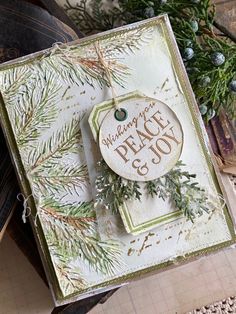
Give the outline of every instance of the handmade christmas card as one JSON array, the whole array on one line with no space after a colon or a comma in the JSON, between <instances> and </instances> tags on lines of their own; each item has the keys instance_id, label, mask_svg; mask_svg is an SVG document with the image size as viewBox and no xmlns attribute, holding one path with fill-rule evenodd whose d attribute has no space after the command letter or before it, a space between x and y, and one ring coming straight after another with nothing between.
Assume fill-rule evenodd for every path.
<instances>
[{"instance_id":1,"label":"handmade christmas card","mask_svg":"<svg viewBox=\"0 0 236 314\"><path fill-rule=\"evenodd\" d=\"M88 296L139 277L152 271L163 270L172 265L235 243L235 234L227 198L213 165L205 131L167 16L163 16L89 37L67 45L56 45L51 49L2 65L0 69L1 120L22 188L25 207L23 218L30 217L35 232L52 288L56 302L61 303Z\"/></svg>"}]
</instances>

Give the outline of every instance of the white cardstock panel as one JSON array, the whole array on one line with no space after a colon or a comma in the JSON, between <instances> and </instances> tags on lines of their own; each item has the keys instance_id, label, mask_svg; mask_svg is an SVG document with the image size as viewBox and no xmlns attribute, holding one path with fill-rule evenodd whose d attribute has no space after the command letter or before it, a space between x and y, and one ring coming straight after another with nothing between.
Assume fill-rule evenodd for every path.
<instances>
[{"instance_id":1,"label":"white cardstock panel","mask_svg":"<svg viewBox=\"0 0 236 314\"><path fill-rule=\"evenodd\" d=\"M184 145L180 159L187 165L187 169L197 174L198 183L218 199L217 192L209 172L205 158L203 154L197 133L193 126L192 117L173 66L170 54L160 27L155 27L153 30L152 40L141 49L136 52L135 55L125 56L123 62L132 69L132 73L131 77L127 78L127 84L124 89L116 85L116 91L118 96L137 90L152 98L158 99L168 104L175 113L178 118L183 129L184 137ZM109 215L108 212L98 208L97 213L99 229L101 235L103 239L109 239L114 237L114 233L120 240L126 248L125 262L132 266L132 271L140 270L141 263L145 267L173 259L178 256L182 256L188 253L202 249L230 239L231 237L225 219L224 214L219 210L208 222L208 216L204 215L198 219L198 222L193 226L191 222L186 222L185 218L179 218L175 221L161 226L149 232L136 236L131 235L126 232L119 216ZM170 203L157 199L155 201L145 199L145 202L133 201L128 204L133 220L143 221L148 215L148 220L157 216L156 210L160 210L160 216L175 210ZM94 166L99 158L98 154L91 154L95 144L92 133L87 124L83 131L83 138L91 181L94 182L97 175ZM111 98L111 93L106 89L104 93L106 97L101 99L97 94L94 105ZM87 114L85 120L89 119ZM129 272L127 268L126 273Z\"/></svg>"},{"instance_id":2,"label":"white cardstock panel","mask_svg":"<svg viewBox=\"0 0 236 314\"><path fill-rule=\"evenodd\" d=\"M215 211L210 220L205 214L193 225L184 218L180 218L137 236L130 235L126 232L119 216L115 216L103 211L97 211L99 230L102 240L118 242L121 254L114 262L112 270L101 272L79 254L75 256L72 254L67 266L75 273L84 280L81 286L74 286L62 278L61 270L58 266L58 256L55 252L55 247L51 245L51 240L48 227L48 216L40 210L45 201L45 196L47 192L63 206L68 203L92 201L91 187L88 178L74 190L50 191L49 187L43 190L39 187L36 170L30 168L31 159L36 158L32 153L32 148L40 150L43 142L47 141L53 134L57 134L66 123L73 123L73 119L82 120L83 115L88 116L94 106L106 100L111 99L111 91L107 88L101 87L99 83L94 80L93 85L76 83L66 81L64 77L74 76L66 70L57 75L56 81L52 81L50 76L55 69L49 68L47 74L47 81L58 86L55 115L56 119L48 122L50 126L42 130L40 137L36 142L28 138L28 145L21 149L18 142L19 149L24 169L31 187L45 235L51 258L63 297L67 297L74 293L83 293L97 285L104 283L164 262L173 260L178 256L182 256L230 240L231 236L222 210ZM217 200L217 192L210 174L207 165L192 119L186 100L175 73L172 59L160 23L142 30L147 39L141 42L140 47L133 52L114 52L114 57L129 69L130 74L125 77L124 88L115 83L116 92L118 96L138 90L147 96L162 101L168 105L178 118L182 127L184 136L184 143L180 159L187 165L186 169L197 174L197 179L200 185L208 191ZM78 143L78 149L79 153L71 152L58 161L61 167L68 165L80 165L86 167L87 162L91 181L95 180L96 174L93 161L97 158L96 149L91 131L83 118L83 142L81 138ZM130 213L134 207L133 221L139 216L155 217L157 210L164 214L175 210L170 203L157 199L145 201L145 209L142 203L138 202L126 203L130 208ZM17 102L12 105L12 99L3 93L9 119L13 121L18 113ZM107 38L100 38L100 46L109 47L118 39L111 34ZM40 60L40 68L46 67L48 61L58 63L58 55L50 55ZM77 50L89 58L94 45L88 43ZM4 81L10 70L6 70L0 74L0 88L5 92ZM29 65L29 70L32 75L37 75L38 68L36 62ZM127 27L128 38L133 35L134 29ZM17 138L17 130L12 122L13 133ZM57 141L50 141L52 147L56 147ZM49 108L53 104L49 101L45 104ZM23 84L17 92L24 90ZM44 170L45 179L48 171ZM24 65L19 69L24 71ZM30 77L27 84L31 84ZM55 184L59 184L55 178ZM55 170L58 165L54 164Z\"/></svg>"}]
</instances>

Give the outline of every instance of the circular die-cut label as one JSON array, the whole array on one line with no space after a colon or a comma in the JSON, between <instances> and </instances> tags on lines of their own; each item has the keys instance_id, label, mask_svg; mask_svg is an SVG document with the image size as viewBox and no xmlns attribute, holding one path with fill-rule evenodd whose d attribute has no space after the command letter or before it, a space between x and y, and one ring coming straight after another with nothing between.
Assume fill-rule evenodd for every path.
<instances>
[{"instance_id":1,"label":"circular die-cut label","mask_svg":"<svg viewBox=\"0 0 236 314\"><path fill-rule=\"evenodd\" d=\"M178 160L181 154L183 143L183 133L181 125L175 113L164 103L159 100L148 98L131 99L121 103L121 107L122 111L127 113L124 120L117 119L118 115L116 109L110 110L102 122L99 133L99 144L102 155L105 161L112 170L119 175L127 179L137 181L148 181L156 179L168 173L174 166Z\"/></svg>"}]
</instances>

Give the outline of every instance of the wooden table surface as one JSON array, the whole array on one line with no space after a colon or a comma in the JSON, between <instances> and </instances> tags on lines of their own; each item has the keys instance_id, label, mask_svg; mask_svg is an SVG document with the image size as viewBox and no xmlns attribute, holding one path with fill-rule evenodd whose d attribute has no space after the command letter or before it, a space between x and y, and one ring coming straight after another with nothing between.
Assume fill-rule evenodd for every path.
<instances>
[{"instance_id":1,"label":"wooden table surface","mask_svg":"<svg viewBox=\"0 0 236 314\"><path fill-rule=\"evenodd\" d=\"M221 30L225 32L236 42L236 0L214 0L214 2L216 6L216 25L221 28Z\"/></svg>"}]
</instances>

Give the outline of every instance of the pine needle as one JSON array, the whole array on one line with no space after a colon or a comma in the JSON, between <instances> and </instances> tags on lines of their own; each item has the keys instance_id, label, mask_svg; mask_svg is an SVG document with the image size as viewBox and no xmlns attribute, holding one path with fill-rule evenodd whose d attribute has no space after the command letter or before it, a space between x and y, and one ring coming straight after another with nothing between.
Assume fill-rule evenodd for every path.
<instances>
[{"instance_id":1,"label":"pine needle","mask_svg":"<svg viewBox=\"0 0 236 314\"><path fill-rule=\"evenodd\" d=\"M61 251L62 249L64 253L68 258L79 257L86 262L97 271L112 274L116 272L117 268L120 268L122 265L119 257L121 253L119 243L113 240L101 241L101 240L97 232L97 227L95 217L84 217L84 211L82 217L69 215L63 215L55 211L55 207L52 209L52 201L41 206L40 215L43 222L46 223L48 232L52 232L54 230L55 241L59 236L60 242L55 242L56 244ZM94 213L93 206L90 210ZM78 208L78 212L80 212L80 205Z\"/></svg>"}]
</instances>

